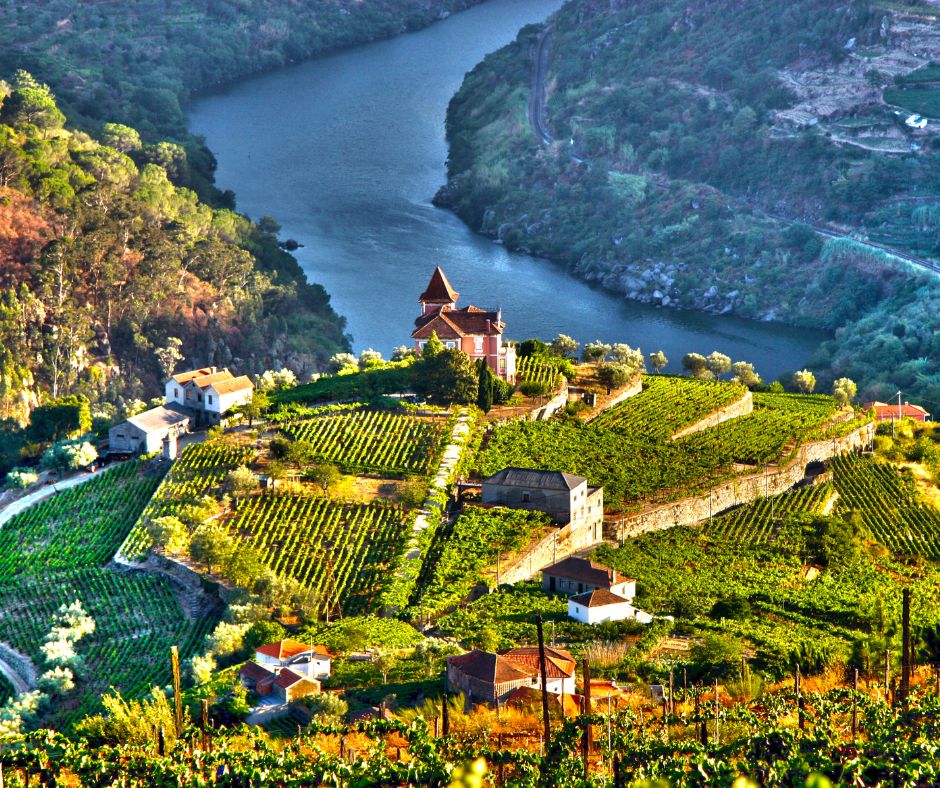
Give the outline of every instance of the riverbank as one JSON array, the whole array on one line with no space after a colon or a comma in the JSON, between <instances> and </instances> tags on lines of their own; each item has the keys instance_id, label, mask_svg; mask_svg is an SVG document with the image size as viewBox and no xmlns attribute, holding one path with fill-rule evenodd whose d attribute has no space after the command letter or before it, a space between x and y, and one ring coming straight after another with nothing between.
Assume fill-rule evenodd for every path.
<instances>
[{"instance_id":1,"label":"riverbank","mask_svg":"<svg viewBox=\"0 0 940 788\"><path fill-rule=\"evenodd\" d=\"M538 28L523 29L516 41L485 59L469 73L448 109L448 181L434 201L452 210L472 228L514 250L554 259L575 275L633 301L820 329L835 334L816 349L811 362L823 388L842 375L858 380L863 398L882 399L900 389L930 401L940 396L940 369L933 338L939 326L940 278L925 268L924 250L936 247L916 218L932 207L912 203L903 210L888 208L890 194L927 192L931 180L918 144L902 159L844 149L810 127L795 133L776 110L795 100L767 74L768 90L743 98L744 62L791 64L790 39L784 36L773 53L754 45L752 20L767 10L752 1L727 8L723 22L711 12L681 37L658 30L643 10L603 11L577 0L554 14L547 54ZM809 21L798 29L813 29L819 60L816 68L825 73L846 69L826 55L832 21L824 5L800 2L786 11ZM719 36L737 55L720 86L707 72ZM860 242L853 238L892 233L909 245L895 255L883 241ZM699 62L695 80L677 63ZM531 102L532 87L546 90L546 101ZM849 16L843 24L865 26L866 19ZM689 9L679 2L668 7L678 16ZM592 51L590 70L579 58Z\"/></svg>"},{"instance_id":2,"label":"riverbank","mask_svg":"<svg viewBox=\"0 0 940 788\"><path fill-rule=\"evenodd\" d=\"M446 179L447 144L444 134L445 109L470 68L514 38L522 27L541 22L560 7L560 0L489 0L419 32L335 54L244 81L195 102L190 109L191 131L203 135L218 157L217 184L238 194L240 209L254 216L273 214L283 226L281 235L304 244L293 253L310 279L322 283L331 294L333 307L346 316L356 352L371 347L388 355L395 346L409 343L419 296L436 264L441 264L460 295L460 304L503 309L507 338L568 334L580 341L627 342L648 352L663 349L678 372L683 353L720 351L755 363L765 379L803 366L826 334L628 302L595 284L587 284L546 259L515 253L474 232L449 211L432 206L430 199Z\"/></svg>"}]
</instances>

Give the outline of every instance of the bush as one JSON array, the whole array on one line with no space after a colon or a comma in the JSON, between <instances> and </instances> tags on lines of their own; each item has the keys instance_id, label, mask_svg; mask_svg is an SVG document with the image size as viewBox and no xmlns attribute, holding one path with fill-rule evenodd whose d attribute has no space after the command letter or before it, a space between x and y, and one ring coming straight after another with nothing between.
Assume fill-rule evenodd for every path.
<instances>
[{"instance_id":1,"label":"bush","mask_svg":"<svg viewBox=\"0 0 940 788\"><path fill-rule=\"evenodd\" d=\"M6 483L12 489L25 489L39 481L38 474L28 469L18 468L14 468L6 474Z\"/></svg>"},{"instance_id":2,"label":"bush","mask_svg":"<svg viewBox=\"0 0 940 788\"><path fill-rule=\"evenodd\" d=\"M276 437L270 441L269 448L272 456L276 459L283 460L288 456L291 446L291 442L287 439L283 437Z\"/></svg>"},{"instance_id":3,"label":"bush","mask_svg":"<svg viewBox=\"0 0 940 788\"><path fill-rule=\"evenodd\" d=\"M520 386L520 390L523 395L530 397L544 396L550 393L551 387L548 383L537 381L525 381Z\"/></svg>"}]
</instances>

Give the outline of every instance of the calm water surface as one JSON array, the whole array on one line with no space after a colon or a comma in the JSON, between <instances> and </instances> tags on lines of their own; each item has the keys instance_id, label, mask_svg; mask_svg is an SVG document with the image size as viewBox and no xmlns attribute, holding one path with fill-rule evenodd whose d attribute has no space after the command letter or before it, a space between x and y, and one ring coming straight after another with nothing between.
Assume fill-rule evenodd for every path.
<instances>
[{"instance_id":1,"label":"calm water surface","mask_svg":"<svg viewBox=\"0 0 940 788\"><path fill-rule=\"evenodd\" d=\"M464 304L503 308L509 338L552 337L562 331L582 341L623 341L647 351L663 349L676 369L684 352L721 350L736 359L752 360L766 378L803 366L823 335L774 325L658 308L630 302L577 280L549 261L513 253L474 233L452 214L431 206L430 199L445 180L444 120L447 103L468 71L488 53L511 41L522 26L543 20L561 4L559 0L492 0L416 33L365 46L247 80L195 103L189 113L191 130L203 135L218 158L217 185L236 192L239 210L253 217L272 215L283 227L282 236L305 244L295 254L311 280L325 285L337 310L345 316L357 351L371 347L388 354L396 345L407 344L418 308L416 301L436 264L442 265Z\"/></svg>"}]
</instances>

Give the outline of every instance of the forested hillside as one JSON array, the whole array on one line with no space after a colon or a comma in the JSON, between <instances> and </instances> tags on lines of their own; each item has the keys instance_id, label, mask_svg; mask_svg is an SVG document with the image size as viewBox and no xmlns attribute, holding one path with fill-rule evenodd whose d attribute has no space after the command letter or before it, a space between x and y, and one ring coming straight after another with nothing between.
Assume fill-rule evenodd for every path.
<instances>
[{"instance_id":1,"label":"forested hillside","mask_svg":"<svg viewBox=\"0 0 940 788\"><path fill-rule=\"evenodd\" d=\"M214 165L211 154L188 135L181 105L195 93L244 76L330 51L416 29L440 17L473 4L476 0L445 0L417 3L407 0L136 0L132 3L96 0L45 0L40 3L0 0L0 78L10 78L17 69L26 69L53 88L72 124L91 130L104 122L120 122L138 129L146 140L171 139L185 143L191 166L183 183L205 194Z\"/></svg>"},{"instance_id":2,"label":"forested hillside","mask_svg":"<svg viewBox=\"0 0 940 788\"><path fill-rule=\"evenodd\" d=\"M814 359L819 370L860 380L863 394L888 396L899 388L934 400L940 395L940 348L933 337L940 326L940 279L873 244L931 260L940 257L938 121L917 129L906 123L913 112L940 115L940 99L931 58L940 58L933 4L822 0L614 2L571 0L549 21L545 75L547 143L534 133L527 115L533 68L542 30L527 27L514 44L490 56L469 75L448 109L449 183L437 197L476 229L501 239L508 246L563 261L582 276L636 300L823 328L836 333Z\"/></svg>"},{"instance_id":3,"label":"forested hillside","mask_svg":"<svg viewBox=\"0 0 940 788\"><path fill-rule=\"evenodd\" d=\"M174 363L230 365L243 374L288 364L301 372L314 370L333 354L348 348L343 319L336 315L322 286L307 284L295 260L279 248L271 219L255 224L229 210L214 209L200 202L194 193L171 183L164 160L165 146L143 144L136 132L125 126L106 126L100 143L84 132L64 129L65 118L47 88L22 71L11 84L0 85L0 418L24 424L31 408L42 399L70 393L86 394L92 402L118 404L132 398L148 399L160 391L162 380Z\"/></svg>"}]
</instances>

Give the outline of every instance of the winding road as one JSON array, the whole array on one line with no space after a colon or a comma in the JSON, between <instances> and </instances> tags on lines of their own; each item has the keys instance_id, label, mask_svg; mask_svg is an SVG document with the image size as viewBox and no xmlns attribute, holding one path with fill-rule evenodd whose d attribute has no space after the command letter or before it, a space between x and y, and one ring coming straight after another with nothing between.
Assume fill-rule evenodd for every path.
<instances>
[{"instance_id":1,"label":"winding road","mask_svg":"<svg viewBox=\"0 0 940 788\"><path fill-rule=\"evenodd\" d=\"M530 126L542 145L550 147L555 141L547 125L545 86L548 70L551 34L553 29L552 24L546 24L540 33L534 49L531 72L528 106L528 115ZM832 226L803 221L789 217L771 213L740 199L738 202L777 222L789 225L803 224L821 236L834 239L846 239L867 247L885 252L899 259L934 273L940 274L940 263L926 258L920 257L887 245L854 237L849 232ZM579 164L586 161L572 150L571 159ZM658 176L650 174L654 182L665 188Z\"/></svg>"}]
</instances>

